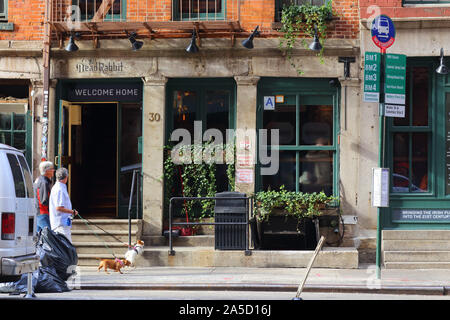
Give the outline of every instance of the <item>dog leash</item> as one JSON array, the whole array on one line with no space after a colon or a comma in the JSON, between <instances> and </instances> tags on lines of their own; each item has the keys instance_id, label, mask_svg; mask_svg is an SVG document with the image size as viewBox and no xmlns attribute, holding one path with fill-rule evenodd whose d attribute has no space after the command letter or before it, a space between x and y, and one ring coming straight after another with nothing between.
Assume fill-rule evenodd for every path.
<instances>
[{"instance_id":1,"label":"dog leash","mask_svg":"<svg viewBox=\"0 0 450 320\"><path fill-rule=\"evenodd\" d=\"M97 233L93 230L89 224L92 224L103 231L109 235L110 235L120 242L124 244L126 244L125 243L119 240L116 237L109 233L104 230L97 225L84 218L78 213L77 216L81 217L80 218L88 227L101 242L103 242L104 246L109 250L116 261L121 259L116 257L113 250L107 245L105 241L101 239ZM131 247L127 244L126 243L127 247Z\"/></svg>"},{"instance_id":2,"label":"dog leash","mask_svg":"<svg viewBox=\"0 0 450 320\"><path fill-rule=\"evenodd\" d=\"M89 228L89 224L91 224L103 231L105 233L112 237L119 242L125 245L129 248L133 247L124 242L112 234L108 232L96 224L89 220L84 218L83 218L78 212L77 217L78 215ZM103 239L102 241L104 242Z\"/></svg>"}]
</instances>

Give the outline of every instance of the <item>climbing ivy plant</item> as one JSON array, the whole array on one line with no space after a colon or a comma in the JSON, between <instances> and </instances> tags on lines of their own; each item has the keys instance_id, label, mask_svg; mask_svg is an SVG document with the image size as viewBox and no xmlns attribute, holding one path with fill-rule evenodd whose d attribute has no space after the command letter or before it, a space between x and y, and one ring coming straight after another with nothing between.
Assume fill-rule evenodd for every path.
<instances>
[{"instance_id":1,"label":"climbing ivy plant","mask_svg":"<svg viewBox=\"0 0 450 320\"><path fill-rule=\"evenodd\" d=\"M235 167L234 161L235 157L235 149L233 145L221 145L206 143L202 145L185 145L178 149L178 158L176 162L172 157L173 146L165 146L164 171L165 212L168 213L168 205L171 197L175 196L176 190L176 183L181 189L181 194L177 196L190 197L214 197L217 192L216 170L217 166L215 162L215 152L222 152L223 156L227 155L227 174L230 189L234 191L234 185L235 181L234 177ZM188 219L197 218L204 218L214 216L214 200L204 200L202 201L185 201L182 206L182 211L183 217L187 211ZM204 161L204 154L211 155L211 161ZM198 202L202 206L198 211ZM201 159L201 161L195 161L195 159ZM233 161L229 161L231 156Z\"/></svg>"},{"instance_id":2,"label":"climbing ivy plant","mask_svg":"<svg viewBox=\"0 0 450 320\"><path fill-rule=\"evenodd\" d=\"M289 60L291 65L296 69L298 74L302 75L303 73L294 62L292 58L292 51L295 46L298 36L304 36L311 38L315 36L315 28L317 28L318 35L322 48L318 53L321 63L323 63L323 49L327 33L327 23L335 13L332 8L331 1L327 1L327 3L321 6L317 6L309 4L305 4L299 5L293 4L283 7L281 19L282 28L278 30L284 34L280 39L279 47L286 55ZM308 47L308 43L304 37L302 43L306 49Z\"/></svg>"}]
</instances>

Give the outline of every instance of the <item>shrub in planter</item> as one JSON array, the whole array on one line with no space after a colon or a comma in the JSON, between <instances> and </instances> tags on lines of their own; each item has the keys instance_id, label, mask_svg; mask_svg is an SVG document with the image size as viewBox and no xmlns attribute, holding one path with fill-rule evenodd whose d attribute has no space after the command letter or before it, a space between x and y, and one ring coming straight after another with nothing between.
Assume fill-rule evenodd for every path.
<instances>
[{"instance_id":1,"label":"shrub in planter","mask_svg":"<svg viewBox=\"0 0 450 320\"><path fill-rule=\"evenodd\" d=\"M264 238L270 229L270 236L281 235L291 239L285 239L286 242L297 241L301 236L306 250L308 240L306 234L311 233L311 229L315 228L312 220L322 214L324 207L337 199L332 196L327 196L324 192L314 193L305 193L285 190L283 185L279 190L259 191L255 196L255 214L257 225L257 230L259 243L264 247L267 242ZM283 245L279 247L289 247L288 242Z\"/></svg>"}]
</instances>

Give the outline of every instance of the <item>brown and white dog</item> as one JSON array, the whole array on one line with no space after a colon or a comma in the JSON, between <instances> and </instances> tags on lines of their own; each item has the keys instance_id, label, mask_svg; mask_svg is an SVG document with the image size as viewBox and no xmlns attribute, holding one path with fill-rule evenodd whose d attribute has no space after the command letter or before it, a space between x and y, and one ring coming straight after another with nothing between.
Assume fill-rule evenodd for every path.
<instances>
[{"instance_id":1,"label":"brown and white dog","mask_svg":"<svg viewBox=\"0 0 450 320\"><path fill-rule=\"evenodd\" d=\"M125 259L131 264L129 265L133 267L137 266L135 264L137 257L138 256L142 254L144 249L144 242L141 240L137 240L136 244L128 250L125 254Z\"/></svg>"},{"instance_id":2,"label":"brown and white dog","mask_svg":"<svg viewBox=\"0 0 450 320\"><path fill-rule=\"evenodd\" d=\"M130 266L132 264L126 259L121 260L121 259L116 258L114 259L99 259L100 261L98 268L99 272L101 268L104 268L105 273L109 274L106 270L111 269L122 274L121 270L120 269L126 266Z\"/></svg>"}]
</instances>

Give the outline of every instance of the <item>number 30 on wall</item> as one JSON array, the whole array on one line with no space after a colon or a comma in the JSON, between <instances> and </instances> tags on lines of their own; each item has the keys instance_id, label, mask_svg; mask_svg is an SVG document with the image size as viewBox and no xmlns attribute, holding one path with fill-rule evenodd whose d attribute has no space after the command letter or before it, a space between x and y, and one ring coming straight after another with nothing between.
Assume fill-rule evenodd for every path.
<instances>
[{"instance_id":1,"label":"number 30 on wall","mask_svg":"<svg viewBox=\"0 0 450 320\"><path fill-rule=\"evenodd\" d=\"M155 122L153 121L159 122L161 119L161 117L159 113L149 113L149 121L151 122Z\"/></svg>"}]
</instances>

